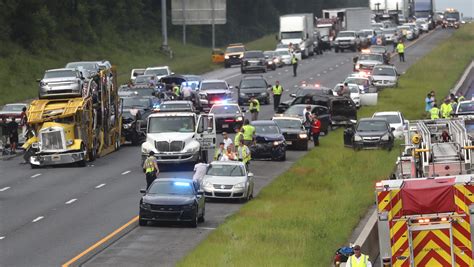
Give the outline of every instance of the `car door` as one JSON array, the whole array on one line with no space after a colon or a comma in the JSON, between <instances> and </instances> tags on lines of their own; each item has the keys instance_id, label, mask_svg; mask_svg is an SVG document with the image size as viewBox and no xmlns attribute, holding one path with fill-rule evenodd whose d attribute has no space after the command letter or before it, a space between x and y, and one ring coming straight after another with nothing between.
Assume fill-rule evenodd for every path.
<instances>
[{"instance_id":1,"label":"car door","mask_svg":"<svg viewBox=\"0 0 474 267\"><path fill-rule=\"evenodd\" d=\"M201 148L203 150L207 150L212 149L216 147L216 131L215 118L213 114L202 114L204 115L199 115L196 130L196 140L200 142Z\"/></svg>"},{"instance_id":2,"label":"car door","mask_svg":"<svg viewBox=\"0 0 474 267\"><path fill-rule=\"evenodd\" d=\"M355 129L354 125L351 125L345 129L343 135L344 146L351 147L353 146L353 137L355 133Z\"/></svg>"},{"instance_id":3,"label":"car door","mask_svg":"<svg viewBox=\"0 0 474 267\"><path fill-rule=\"evenodd\" d=\"M335 117L337 121L343 121L356 120L357 118L357 109L355 103L350 99L345 98L347 99L333 99L331 102L331 113L333 120Z\"/></svg>"}]
</instances>

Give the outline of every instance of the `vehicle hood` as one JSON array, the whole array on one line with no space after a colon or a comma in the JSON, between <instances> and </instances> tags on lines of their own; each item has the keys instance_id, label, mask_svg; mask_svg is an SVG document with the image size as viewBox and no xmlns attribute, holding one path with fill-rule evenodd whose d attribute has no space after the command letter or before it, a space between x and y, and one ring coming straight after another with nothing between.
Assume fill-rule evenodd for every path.
<instances>
[{"instance_id":1,"label":"vehicle hood","mask_svg":"<svg viewBox=\"0 0 474 267\"><path fill-rule=\"evenodd\" d=\"M202 182L207 181L213 184L218 184L233 185L244 182L247 180L245 176L229 177L223 176L219 176L205 175Z\"/></svg>"},{"instance_id":2,"label":"vehicle hood","mask_svg":"<svg viewBox=\"0 0 474 267\"><path fill-rule=\"evenodd\" d=\"M249 89L245 88L247 89L240 89L240 93L246 94L253 93L251 94L255 93L259 93L266 92L266 88L247 88Z\"/></svg>"},{"instance_id":3,"label":"vehicle hood","mask_svg":"<svg viewBox=\"0 0 474 267\"><path fill-rule=\"evenodd\" d=\"M236 52L232 53L226 53L226 55L230 57L231 56L239 56L243 55L243 52Z\"/></svg>"},{"instance_id":4,"label":"vehicle hood","mask_svg":"<svg viewBox=\"0 0 474 267\"><path fill-rule=\"evenodd\" d=\"M211 95L226 94L230 94L230 91L225 89L214 89L210 90L202 90L202 92L208 94L206 95Z\"/></svg>"},{"instance_id":5,"label":"vehicle hood","mask_svg":"<svg viewBox=\"0 0 474 267\"><path fill-rule=\"evenodd\" d=\"M363 65L371 65L382 64L383 62L372 60L360 60L359 59L358 64Z\"/></svg>"},{"instance_id":6,"label":"vehicle hood","mask_svg":"<svg viewBox=\"0 0 474 267\"><path fill-rule=\"evenodd\" d=\"M214 114L214 117L217 118L232 118L243 117L245 116L241 113L229 114L230 113L225 114L227 113L223 113L219 114Z\"/></svg>"},{"instance_id":7,"label":"vehicle hood","mask_svg":"<svg viewBox=\"0 0 474 267\"><path fill-rule=\"evenodd\" d=\"M372 80L377 81L383 81L381 80L391 81L395 82L397 78L396 76L390 76L376 75L371 77L374 79Z\"/></svg>"},{"instance_id":8,"label":"vehicle hood","mask_svg":"<svg viewBox=\"0 0 474 267\"><path fill-rule=\"evenodd\" d=\"M284 140L284 138L282 134L267 134L263 135L261 134L257 134L256 137L257 141L261 141L270 142Z\"/></svg>"},{"instance_id":9,"label":"vehicle hood","mask_svg":"<svg viewBox=\"0 0 474 267\"><path fill-rule=\"evenodd\" d=\"M190 204L194 202L195 197L191 195L146 195L142 198L144 203L152 204L157 205L183 205Z\"/></svg>"},{"instance_id":10,"label":"vehicle hood","mask_svg":"<svg viewBox=\"0 0 474 267\"><path fill-rule=\"evenodd\" d=\"M287 133L296 134L302 133L302 130L301 129L289 128L280 128L280 129L283 133Z\"/></svg>"},{"instance_id":11,"label":"vehicle hood","mask_svg":"<svg viewBox=\"0 0 474 267\"><path fill-rule=\"evenodd\" d=\"M355 37L338 37L334 40L339 41L348 41L355 40Z\"/></svg>"},{"instance_id":12,"label":"vehicle hood","mask_svg":"<svg viewBox=\"0 0 474 267\"><path fill-rule=\"evenodd\" d=\"M370 131L365 132L365 131L363 132L357 131L357 134L361 136L362 137L380 137L386 134L388 132L386 131L379 131L371 132L373 131L369 132Z\"/></svg>"},{"instance_id":13,"label":"vehicle hood","mask_svg":"<svg viewBox=\"0 0 474 267\"><path fill-rule=\"evenodd\" d=\"M76 82L77 79L74 77L62 77L58 78L50 78L42 79L42 82L47 83L51 83L68 82Z\"/></svg>"},{"instance_id":14,"label":"vehicle hood","mask_svg":"<svg viewBox=\"0 0 474 267\"><path fill-rule=\"evenodd\" d=\"M290 43L295 44L299 44L303 41L302 40L301 38L297 38L293 39L283 39L282 38L281 43L285 45L289 45Z\"/></svg>"},{"instance_id":15,"label":"vehicle hood","mask_svg":"<svg viewBox=\"0 0 474 267\"><path fill-rule=\"evenodd\" d=\"M185 141L185 142L193 139L192 137L196 134L193 132L187 133L171 132L169 133L148 133L147 136L147 141L153 142L154 141L165 141L169 142L174 141Z\"/></svg>"}]
</instances>

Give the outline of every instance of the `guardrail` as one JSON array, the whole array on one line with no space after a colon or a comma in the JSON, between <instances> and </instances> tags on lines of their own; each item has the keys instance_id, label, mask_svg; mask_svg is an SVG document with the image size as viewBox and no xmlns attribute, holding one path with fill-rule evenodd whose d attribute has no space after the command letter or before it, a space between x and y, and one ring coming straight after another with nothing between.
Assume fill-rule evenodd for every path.
<instances>
[{"instance_id":1,"label":"guardrail","mask_svg":"<svg viewBox=\"0 0 474 267\"><path fill-rule=\"evenodd\" d=\"M456 95L458 93L462 93L460 94L465 95L469 90L472 85L473 87L474 81L474 59L467 67L463 74L453 89L450 90L450 92ZM467 99L471 99L468 96Z\"/></svg>"}]
</instances>

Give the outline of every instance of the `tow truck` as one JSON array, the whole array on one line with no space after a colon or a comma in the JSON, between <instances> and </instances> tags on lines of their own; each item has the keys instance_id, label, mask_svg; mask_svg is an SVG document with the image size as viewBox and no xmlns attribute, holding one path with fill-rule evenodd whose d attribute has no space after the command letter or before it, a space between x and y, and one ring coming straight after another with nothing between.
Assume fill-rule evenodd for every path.
<instances>
[{"instance_id":1,"label":"tow truck","mask_svg":"<svg viewBox=\"0 0 474 267\"><path fill-rule=\"evenodd\" d=\"M81 166L85 166L87 161L91 161L119 149L122 142L121 136L122 116L117 87L115 68L108 68L100 71L85 82L82 91L82 97L40 99L32 101L27 112L28 123L31 127L33 133L23 146L26 152L25 158L28 159L32 168L51 165L78 163Z\"/></svg>"},{"instance_id":2,"label":"tow truck","mask_svg":"<svg viewBox=\"0 0 474 267\"><path fill-rule=\"evenodd\" d=\"M453 175L470 174L472 171L471 150L473 149L472 142L469 138L463 120L455 119L438 119L436 120L424 120L409 122L407 133L405 133L405 141L404 148L397 160L396 165L395 178L400 179L445 176Z\"/></svg>"},{"instance_id":3,"label":"tow truck","mask_svg":"<svg viewBox=\"0 0 474 267\"><path fill-rule=\"evenodd\" d=\"M473 266L473 256L474 198L472 192L474 192L474 177L470 175L459 175L449 176L419 178L399 180L385 180L376 183L376 190L377 220L381 266L460 266L464 267Z\"/></svg>"},{"instance_id":4,"label":"tow truck","mask_svg":"<svg viewBox=\"0 0 474 267\"><path fill-rule=\"evenodd\" d=\"M451 8L447 8L444 14L443 24L442 22L442 28L453 28L458 29L460 26L460 14L458 10Z\"/></svg>"}]
</instances>

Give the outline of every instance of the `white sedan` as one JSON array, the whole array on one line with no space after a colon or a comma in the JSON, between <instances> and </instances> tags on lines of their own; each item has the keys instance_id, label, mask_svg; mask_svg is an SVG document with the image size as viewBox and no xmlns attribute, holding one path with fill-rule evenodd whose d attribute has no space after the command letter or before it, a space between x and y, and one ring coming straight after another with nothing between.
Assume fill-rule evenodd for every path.
<instances>
[{"instance_id":1,"label":"white sedan","mask_svg":"<svg viewBox=\"0 0 474 267\"><path fill-rule=\"evenodd\" d=\"M361 106L360 95L360 89L358 85L357 84L349 83L348 85L350 92L350 97L354 103L355 103L358 108ZM339 83L334 87L333 92L334 96L338 96L342 86L344 85L343 83Z\"/></svg>"},{"instance_id":2,"label":"white sedan","mask_svg":"<svg viewBox=\"0 0 474 267\"><path fill-rule=\"evenodd\" d=\"M253 197L254 183L253 174L247 171L245 165L239 161L214 161L209 166L202 182L202 189L206 198L222 198L239 199L243 201L249 200Z\"/></svg>"},{"instance_id":3,"label":"white sedan","mask_svg":"<svg viewBox=\"0 0 474 267\"><path fill-rule=\"evenodd\" d=\"M387 121L390 125L390 127L394 129L393 132L395 138L403 138L404 134L404 132L409 122L409 121L405 119L402 113L398 111L389 111L385 112L378 112L374 113L372 118L383 118L387 120Z\"/></svg>"}]
</instances>

